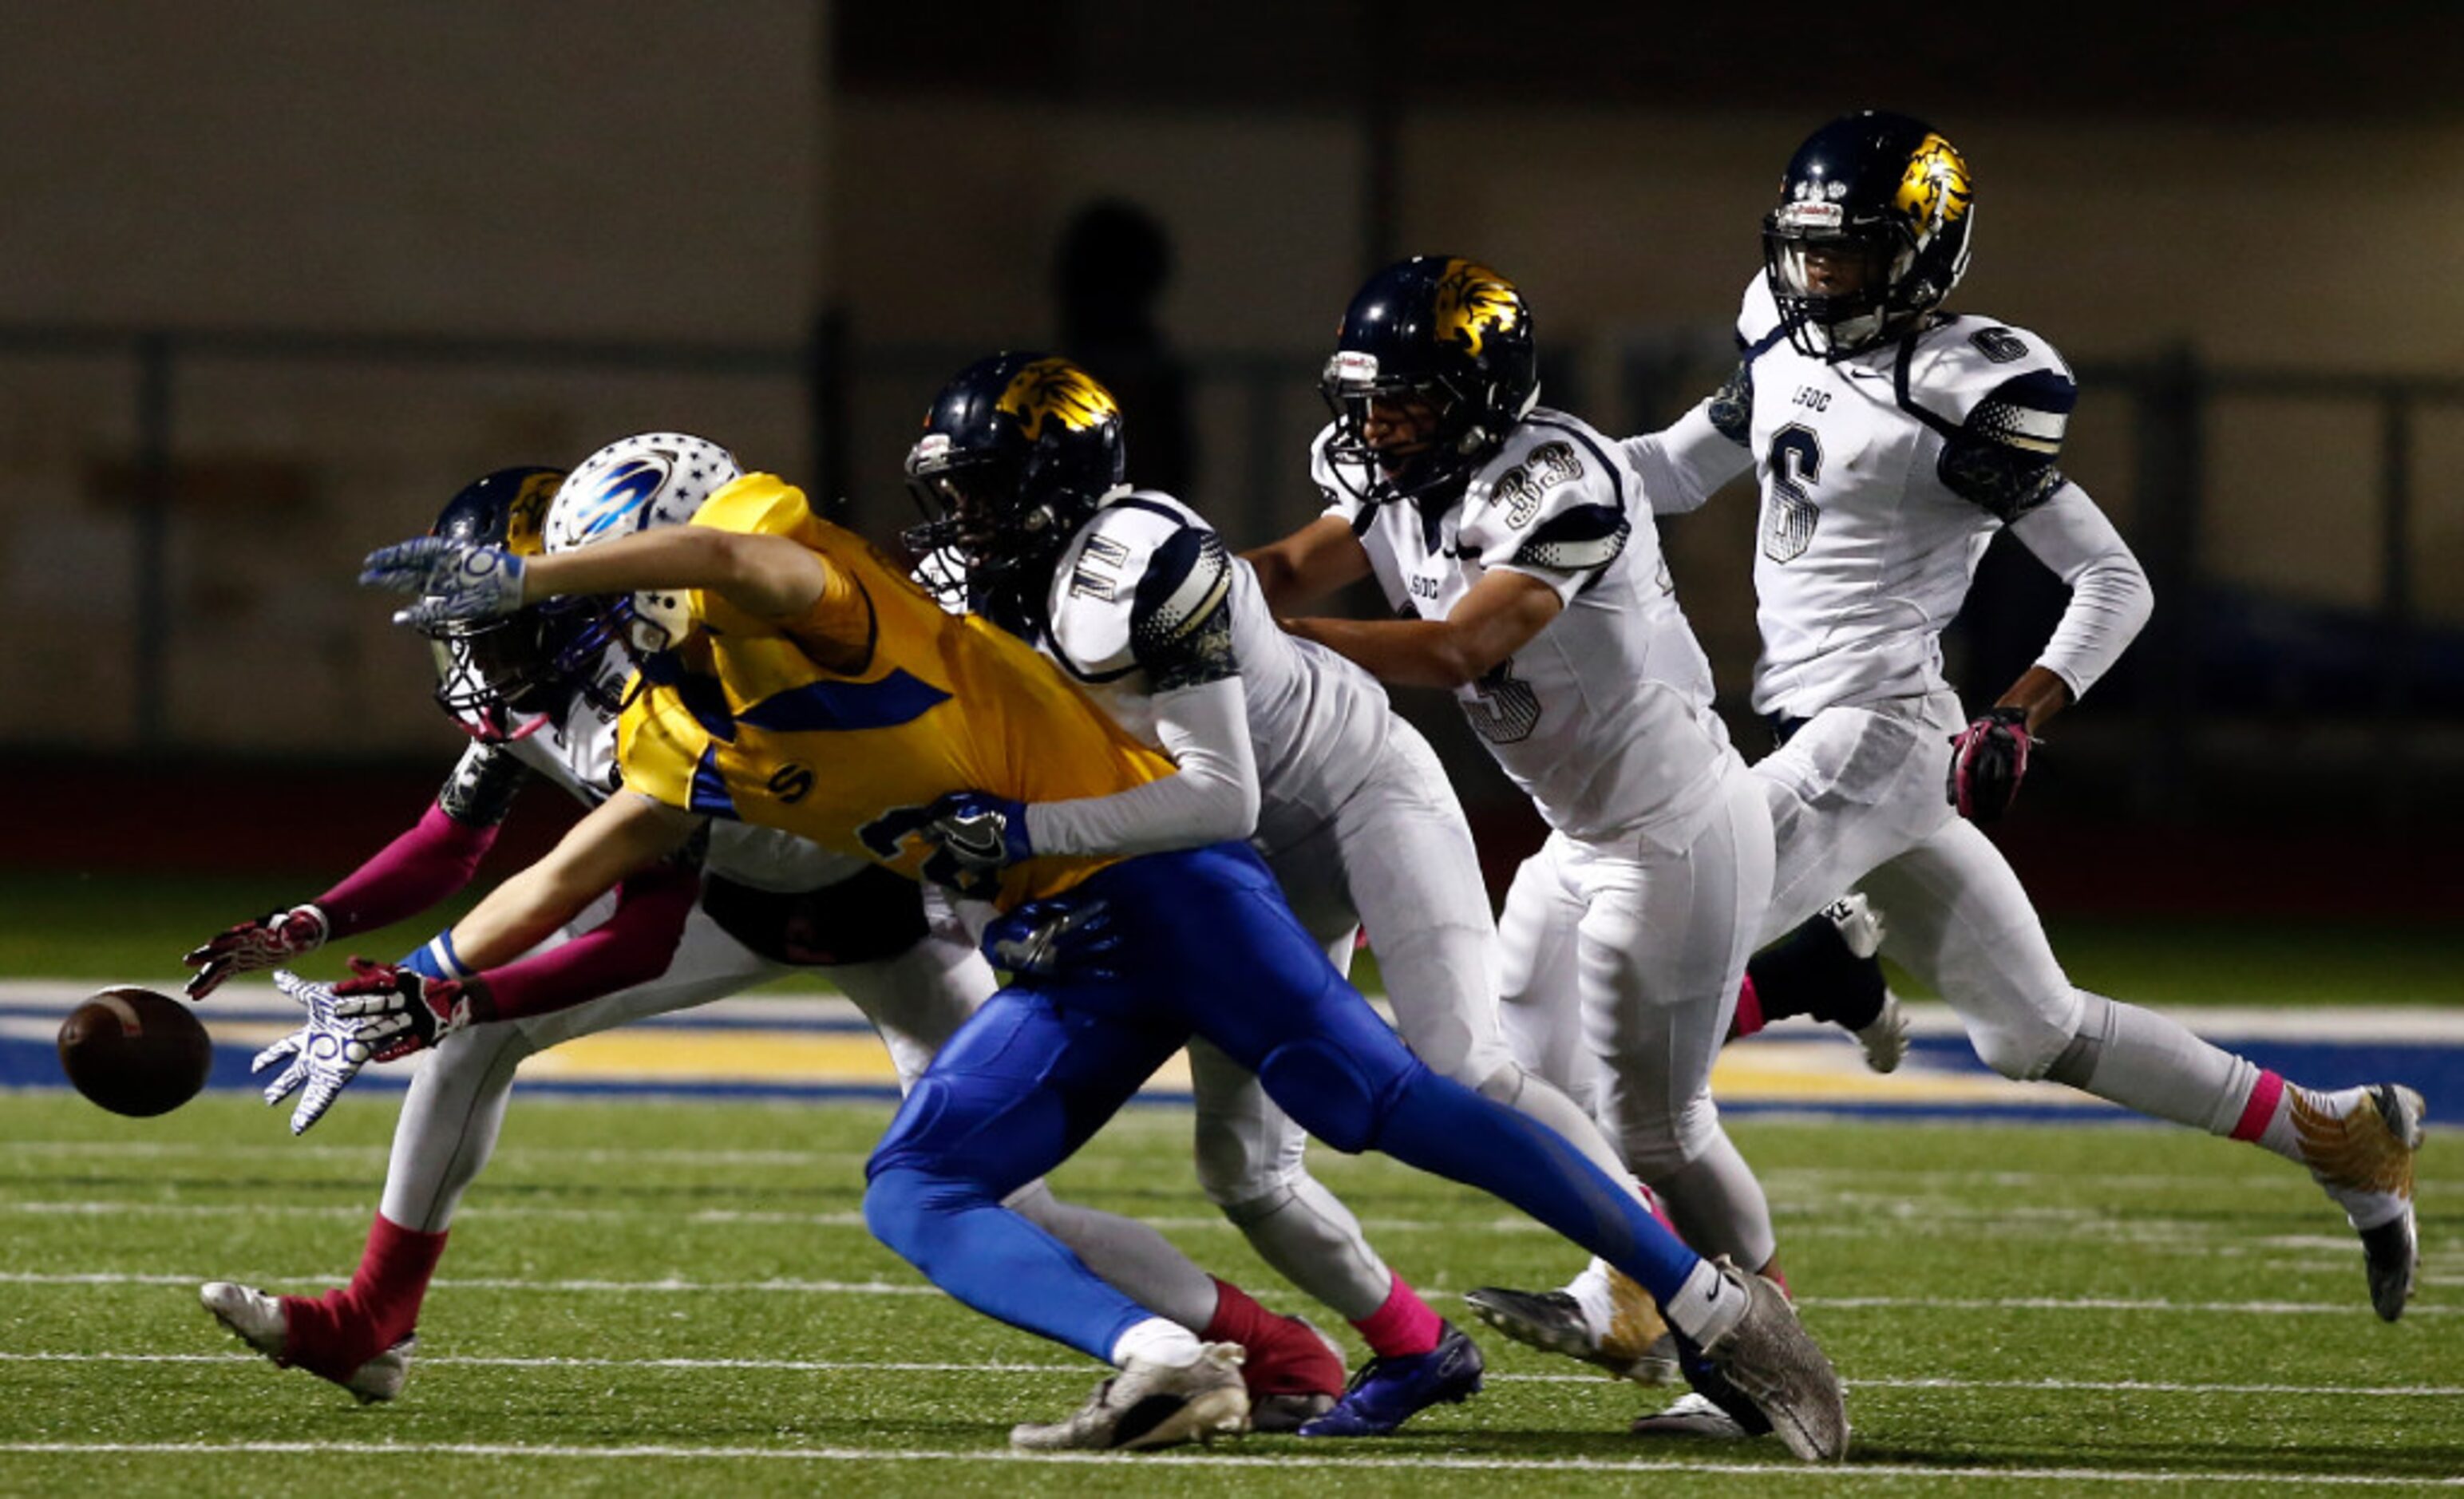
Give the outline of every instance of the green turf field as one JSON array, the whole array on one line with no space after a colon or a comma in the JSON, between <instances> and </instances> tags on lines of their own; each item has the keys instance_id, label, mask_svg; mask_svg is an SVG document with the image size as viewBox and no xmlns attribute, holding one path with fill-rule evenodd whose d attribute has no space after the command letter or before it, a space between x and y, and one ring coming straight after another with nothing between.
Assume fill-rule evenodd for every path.
<instances>
[{"instance_id":1,"label":"green turf field","mask_svg":"<svg viewBox=\"0 0 2464 1499\"><path fill-rule=\"evenodd\" d=\"M11 1093L0 1104L0 1493L1036 1493L1784 1494L2346 1491L2352 1481L2426 1488L2464 1471L2464 1158L2425 1157L2425 1286L2411 1315L2390 1327L2368 1314L2356 1248L2301 1175L2254 1151L2167 1130L1743 1121L1734 1134L1766 1177L1806 1317L1849 1378L1857 1442L1848 1470L1797 1471L1773 1443L1713 1448L1625 1436L1624 1422L1656 1398L1479 1334L1493 1374L1487 1393L1382 1442L1328 1447L1277 1437L1134 1459L1012 1460L1003 1444L1009 1423L1058 1417L1086 1396L1096 1367L933 1295L860 1226L859 1162L885 1116L881 1108L534 1101L515 1109L497 1162L469 1201L423 1322L414 1378L401 1402L363 1411L339 1390L242 1353L194 1303L194 1281L224 1276L304 1290L348 1270L372 1205L391 1103L355 1097L302 1142L253 1100L210 1095L159 1121L118 1120L65 1093ZM1485 1199L1388 1164L1319 1153L1315 1161L1391 1259L1446 1312L1469 1285L1545 1282L1573 1268L1564 1247ZM1297 1310L1294 1298L1204 1206L1186 1168L1186 1113L1132 1113L1058 1179L1065 1192L1153 1219L1206 1264Z\"/></svg>"}]
</instances>

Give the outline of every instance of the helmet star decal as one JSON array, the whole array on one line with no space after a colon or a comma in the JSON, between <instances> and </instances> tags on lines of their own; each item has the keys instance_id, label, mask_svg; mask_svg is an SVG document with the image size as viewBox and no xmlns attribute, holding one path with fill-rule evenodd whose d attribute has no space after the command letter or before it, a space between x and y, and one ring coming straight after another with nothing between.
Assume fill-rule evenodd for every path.
<instances>
[{"instance_id":1,"label":"helmet star decal","mask_svg":"<svg viewBox=\"0 0 2464 1499\"><path fill-rule=\"evenodd\" d=\"M1967 164L1954 147L1939 133L1928 133L1912 153L1896 196L1896 203L1913 218L1920 236L1963 218L1972 200L1972 187Z\"/></svg>"},{"instance_id":2,"label":"helmet star decal","mask_svg":"<svg viewBox=\"0 0 2464 1499\"><path fill-rule=\"evenodd\" d=\"M1004 389L996 407L1020 422L1026 442L1038 441L1047 417L1070 430L1089 430L1119 416L1118 407L1111 393L1077 366L1063 358L1038 360L1020 369Z\"/></svg>"},{"instance_id":3,"label":"helmet star decal","mask_svg":"<svg viewBox=\"0 0 2464 1499\"><path fill-rule=\"evenodd\" d=\"M1487 267L1458 257L1447 262L1436 292L1434 310L1435 331L1441 342L1464 343L1467 352L1477 358L1489 332L1511 332L1523 317L1522 298L1510 282Z\"/></svg>"}]
</instances>

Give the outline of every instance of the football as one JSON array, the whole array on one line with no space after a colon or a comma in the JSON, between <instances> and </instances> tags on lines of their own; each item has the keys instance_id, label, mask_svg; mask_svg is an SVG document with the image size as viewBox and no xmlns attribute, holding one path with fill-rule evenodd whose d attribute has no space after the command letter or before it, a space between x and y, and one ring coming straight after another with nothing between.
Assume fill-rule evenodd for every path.
<instances>
[{"instance_id":1,"label":"football","mask_svg":"<svg viewBox=\"0 0 2464 1499\"><path fill-rule=\"evenodd\" d=\"M62 1069L73 1085L91 1101L113 1113L137 1117L158 1116L181 1106L203 1090L212 1064L209 1033L188 1006L161 993L132 986L104 989L76 1007L63 1022L56 1040Z\"/></svg>"}]
</instances>

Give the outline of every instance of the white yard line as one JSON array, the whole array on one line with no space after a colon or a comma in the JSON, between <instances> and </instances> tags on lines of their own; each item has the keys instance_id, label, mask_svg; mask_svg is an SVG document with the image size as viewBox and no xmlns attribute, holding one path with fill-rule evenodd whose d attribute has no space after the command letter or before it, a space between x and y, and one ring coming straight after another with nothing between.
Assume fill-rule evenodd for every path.
<instances>
[{"instance_id":1,"label":"white yard line","mask_svg":"<svg viewBox=\"0 0 2464 1499\"><path fill-rule=\"evenodd\" d=\"M796 1462L844 1464L933 1463L1197 1466L1228 1468L1564 1473L1696 1474L1750 1476L1760 1481L1797 1477L1827 1481L1920 1478L1962 1480L1996 1487L2021 1481L2053 1484L2180 1484L2464 1488L2464 1478L2202 1469L2160 1470L1897 1464L1837 1466L1669 1460L1529 1459L1427 1455L1379 1456L1286 1451L1251 1456L1205 1451L1160 1456L1022 1452L999 1448L972 1451L821 1447L708 1446L649 1444L610 1446L463 1443L348 1443L320 1441L206 1443L0 1443L0 1453L35 1455L434 1456L599 1462L653 1460Z\"/></svg>"},{"instance_id":2,"label":"white yard line","mask_svg":"<svg viewBox=\"0 0 2464 1499\"><path fill-rule=\"evenodd\" d=\"M2277 1301L2171 1301L2161 1298L2035 1297L1976 1298L1807 1296L1798 1300L1800 1307L1828 1311L1945 1312L1949 1311L2030 1311L2240 1315L2355 1315L2357 1304ZM669 1294L782 1293L830 1295L941 1295L938 1290L928 1285L780 1278L755 1281L698 1281L674 1276L650 1280L482 1278L440 1277L433 1288L560 1293ZM226 1270L223 1274L121 1272L0 1272L0 1284L32 1286L195 1285L213 1279L240 1279L258 1286L327 1285L349 1279L347 1271L299 1275ZM2464 1314L2464 1306L2415 1305L2408 1309L2408 1317L2440 1317ZM1426 1298L1455 1300L1460 1293L1423 1290Z\"/></svg>"},{"instance_id":3,"label":"white yard line","mask_svg":"<svg viewBox=\"0 0 2464 1499\"><path fill-rule=\"evenodd\" d=\"M524 1369L619 1369L643 1371L983 1375L1085 1378L1102 1371L1095 1363L947 1362L739 1358L439 1356L420 1356L418 1366ZM2127 1393L2208 1396L2331 1396L2368 1399L2449 1399L2464 1397L2464 1385L2386 1386L2177 1381L2047 1379L1980 1379L1941 1377L1861 1377L1846 1382L1854 1390L1991 1390L2056 1393ZM257 1364L263 1356L237 1351L212 1354L0 1352L0 1363ZM1597 1373L1517 1374L1491 1372L1485 1378L1496 1382L1603 1386L1615 1384Z\"/></svg>"}]
</instances>

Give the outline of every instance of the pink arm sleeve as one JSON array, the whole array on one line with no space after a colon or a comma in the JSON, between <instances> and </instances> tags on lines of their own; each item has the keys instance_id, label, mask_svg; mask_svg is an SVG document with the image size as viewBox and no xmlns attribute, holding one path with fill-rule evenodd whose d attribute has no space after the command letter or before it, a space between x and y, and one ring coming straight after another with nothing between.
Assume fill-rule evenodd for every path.
<instances>
[{"instance_id":1,"label":"pink arm sleeve","mask_svg":"<svg viewBox=\"0 0 2464 1499\"><path fill-rule=\"evenodd\" d=\"M489 1020L508 1020L561 1010L660 976L671 959L699 888L698 875L692 870L664 863L627 878L619 888L619 906L603 924L571 940L481 975L490 996Z\"/></svg>"},{"instance_id":2,"label":"pink arm sleeve","mask_svg":"<svg viewBox=\"0 0 2464 1499\"><path fill-rule=\"evenodd\" d=\"M496 825L473 826L451 819L441 805L431 805L413 829L407 830L314 902L326 914L331 939L388 925L425 910L467 886L497 834Z\"/></svg>"}]
</instances>

